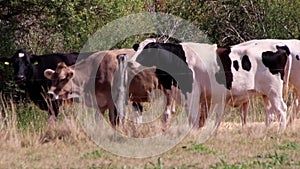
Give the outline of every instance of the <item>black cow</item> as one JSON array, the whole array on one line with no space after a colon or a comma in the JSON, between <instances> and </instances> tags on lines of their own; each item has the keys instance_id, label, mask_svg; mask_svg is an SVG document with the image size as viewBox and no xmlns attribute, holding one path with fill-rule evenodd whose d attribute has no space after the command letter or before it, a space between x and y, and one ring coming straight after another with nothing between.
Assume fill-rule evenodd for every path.
<instances>
[{"instance_id":1,"label":"black cow","mask_svg":"<svg viewBox=\"0 0 300 169\"><path fill-rule=\"evenodd\" d=\"M69 53L67 54L57 53L41 55L32 55L21 49L15 53L13 57L10 58L6 57L1 57L0 61L6 64L12 65L14 69L15 78L18 84L24 88L31 101L33 101L39 108L43 110L47 110L49 113L50 120L56 120L59 111L59 107L62 101L46 101L45 94L48 90L51 85L51 81L44 77L44 71L47 69L55 69L59 62L64 62L68 65L73 65L76 61L79 53Z\"/></svg>"}]
</instances>

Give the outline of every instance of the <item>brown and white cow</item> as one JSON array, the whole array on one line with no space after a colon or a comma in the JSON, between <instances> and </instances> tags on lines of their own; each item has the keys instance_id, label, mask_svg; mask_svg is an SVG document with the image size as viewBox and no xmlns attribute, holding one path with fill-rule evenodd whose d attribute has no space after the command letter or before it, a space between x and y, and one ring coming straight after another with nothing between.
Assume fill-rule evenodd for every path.
<instances>
[{"instance_id":1,"label":"brown and white cow","mask_svg":"<svg viewBox=\"0 0 300 169\"><path fill-rule=\"evenodd\" d=\"M189 95L193 90L193 84L197 84L197 89L199 90L200 104L207 104L209 112L220 99L214 99L221 95L225 94L226 103L236 107L248 102L249 98L258 96L262 96L267 99L270 103L269 111L275 111L280 117L280 125L281 129L285 129L286 125L286 105L283 100L282 96L284 69L287 60L290 53L286 46L276 46L270 45L247 47L218 48L214 45L195 43L183 43L177 44L163 43L159 43L147 40L147 43L143 42L141 47L135 46L138 50L133 58L143 66L155 66L158 70L162 71L162 76L157 76L161 80L165 88L169 88L173 84L178 85L184 95ZM224 89L227 92L223 93Z\"/></svg>"},{"instance_id":2,"label":"brown and white cow","mask_svg":"<svg viewBox=\"0 0 300 169\"><path fill-rule=\"evenodd\" d=\"M50 69L46 70L44 73L46 77L52 80L52 85L48 93L51 94L56 98L79 98L84 99L85 104L88 106L97 106L102 114L105 110L109 108L109 116L111 124L115 126L118 122L116 117L118 116L114 100L113 82L115 74L118 68L118 61L117 56L126 54L130 57L134 54L134 50L130 49L120 49L118 50L101 51L94 54L88 58L81 61L72 66L67 66L63 63L59 63L55 71ZM137 110L142 110L138 102L147 102L151 101L150 94L152 90L161 88L160 87L158 79L153 68L148 68L137 72L131 79L129 87L129 92L127 96L133 103ZM131 71L135 71L136 64L130 63Z\"/></svg>"}]
</instances>

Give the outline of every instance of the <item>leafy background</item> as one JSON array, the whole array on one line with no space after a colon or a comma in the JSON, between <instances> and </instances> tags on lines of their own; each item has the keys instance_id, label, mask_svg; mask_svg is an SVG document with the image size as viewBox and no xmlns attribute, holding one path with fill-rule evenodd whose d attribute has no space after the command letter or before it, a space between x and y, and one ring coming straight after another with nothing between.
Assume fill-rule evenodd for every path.
<instances>
[{"instance_id":1,"label":"leafy background","mask_svg":"<svg viewBox=\"0 0 300 169\"><path fill-rule=\"evenodd\" d=\"M17 49L22 48L34 54L42 54L54 52L75 52L80 50L90 35L106 24L118 18L143 11L154 12L162 12L175 15L191 22L205 32L212 43L216 43L222 46L231 45L252 39L259 38L281 38L285 39L292 38L300 39L299 29L300 1L298 0L287 1L271 0L262 1L258 0L215 0L211 1L197 0L148 0L144 1L128 0L120 0L116 1L104 0L81 0L77 1L69 0L1 0L0 5L0 56L12 56ZM13 70L5 68L1 64L0 69L1 91L5 93L16 87L11 76ZM119 43L116 47L130 47L135 42L141 40L142 36L136 36L127 39Z\"/></svg>"}]
</instances>

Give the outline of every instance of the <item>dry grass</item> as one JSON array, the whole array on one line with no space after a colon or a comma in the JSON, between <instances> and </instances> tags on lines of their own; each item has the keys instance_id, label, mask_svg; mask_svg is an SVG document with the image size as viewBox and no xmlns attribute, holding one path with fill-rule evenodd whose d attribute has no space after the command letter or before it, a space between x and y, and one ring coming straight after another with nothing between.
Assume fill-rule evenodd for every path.
<instances>
[{"instance_id":1,"label":"dry grass","mask_svg":"<svg viewBox=\"0 0 300 169\"><path fill-rule=\"evenodd\" d=\"M196 144L201 130L192 130L188 136L182 141L170 150L162 154L151 157L141 159L120 157L107 152L93 143L85 133L87 128L83 130L82 126L89 127L89 131L93 129L92 123L87 123L92 126L89 126L84 123L79 123L78 114L85 107L70 105L65 105L62 110L61 118L57 124L53 126L46 125L35 130L30 127L20 130L18 123L17 106L9 100L5 110L11 114L7 114L5 124L2 120L0 131L0 148L1 152L0 161L0 168L239 168L295 168L300 167L300 136L299 132L300 126L300 120L296 120L294 124L288 127L286 131L282 134L278 133L278 123L273 123L271 127L267 129L261 117L253 117L253 115L261 116L261 112L252 113L248 121L248 125L242 129L239 119L239 115L235 110L226 113L224 122L221 125L218 130L208 141L203 144ZM134 123L129 119L124 128L119 128L120 132L131 137L147 137L162 133L160 117L155 110L160 106L158 105L147 107L147 112L155 111L149 116L148 121L145 125L139 126ZM87 110L88 116L79 120L91 120L93 111ZM107 136L106 130L101 130L97 132ZM179 121L175 118L171 121L176 124ZM146 150L146 147L136 147L137 149ZM258 101L252 105L258 105ZM257 106L251 109L258 109ZM255 118L258 122L253 121Z\"/></svg>"}]
</instances>

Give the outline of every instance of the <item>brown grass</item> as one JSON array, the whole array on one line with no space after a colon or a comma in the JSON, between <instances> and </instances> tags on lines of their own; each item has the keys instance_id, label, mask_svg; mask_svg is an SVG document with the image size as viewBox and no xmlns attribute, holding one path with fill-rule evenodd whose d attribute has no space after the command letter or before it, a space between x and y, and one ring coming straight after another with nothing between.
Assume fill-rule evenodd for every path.
<instances>
[{"instance_id":1,"label":"brown grass","mask_svg":"<svg viewBox=\"0 0 300 169\"><path fill-rule=\"evenodd\" d=\"M300 120L296 120L294 124L288 127L284 133L280 134L278 131L278 122L273 123L269 129L265 127L263 120L253 121L257 117L248 118L248 125L243 128L239 122L239 114L235 113L238 118L234 117L227 112L221 125L217 131L208 141L201 145L196 144L199 138L200 130L192 130L184 140L167 152L157 156L139 159L121 157L107 152L99 147L91 141L82 128L83 123L79 123L77 118L82 106L66 105L62 110L61 120L55 126L47 126L39 130L34 131L28 130L18 130L14 106L6 107L11 113L5 124L1 123L0 134L0 148L1 152L0 161L0 168L125 168L171 168L175 167L182 168L205 168L247 164L248 168L254 168L250 166L257 161L264 164L253 167L256 168L265 168L265 163L270 164L277 160L277 156L286 158L285 162L291 164L276 164L282 168L292 168L299 167L300 162L299 158L300 152ZM122 133L132 137L148 137L162 132L159 116L155 113L146 125L138 126L129 120L124 128L118 128ZM288 143L295 144L299 146L298 148L289 148ZM175 117L172 121L173 123L178 122ZM147 110L148 112L152 111L150 106ZM86 113L90 113L89 109ZM286 148L278 148L281 146ZM256 115L261 115L256 112Z\"/></svg>"},{"instance_id":2,"label":"brown grass","mask_svg":"<svg viewBox=\"0 0 300 169\"><path fill-rule=\"evenodd\" d=\"M246 128L241 128L239 124L233 123L223 123L216 134L208 141L204 145L207 149L212 151L212 153L208 151L201 151L194 149L194 145L196 145L197 135L195 131L182 142L168 152L158 156L141 159L125 158L114 155L104 151L87 139L76 140L75 142L66 140L70 134L66 134L63 138L57 138L45 143L39 143L24 147L20 146L1 146L2 155L0 159L1 168L94 168L99 168L116 167L120 168L125 166L138 168L151 167L151 168L159 165L158 159L162 159L162 162L165 168L174 167L174 166L181 167L193 166L197 168L205 168L220 163L220 159L224 160L229 164L238 164L255 160L260 156L280 151L275 147L283 144L287 141L300 143L299 131L300 121L298 119L294 128L289 127L284 134L278 134L276 125L267 130L263 123L252 123ZM290 150L281 154L289 153L288 160L298 162L300 153L296 150ZM38 139L33 137L33 140Z\"/></svg>"}]
</instances>

